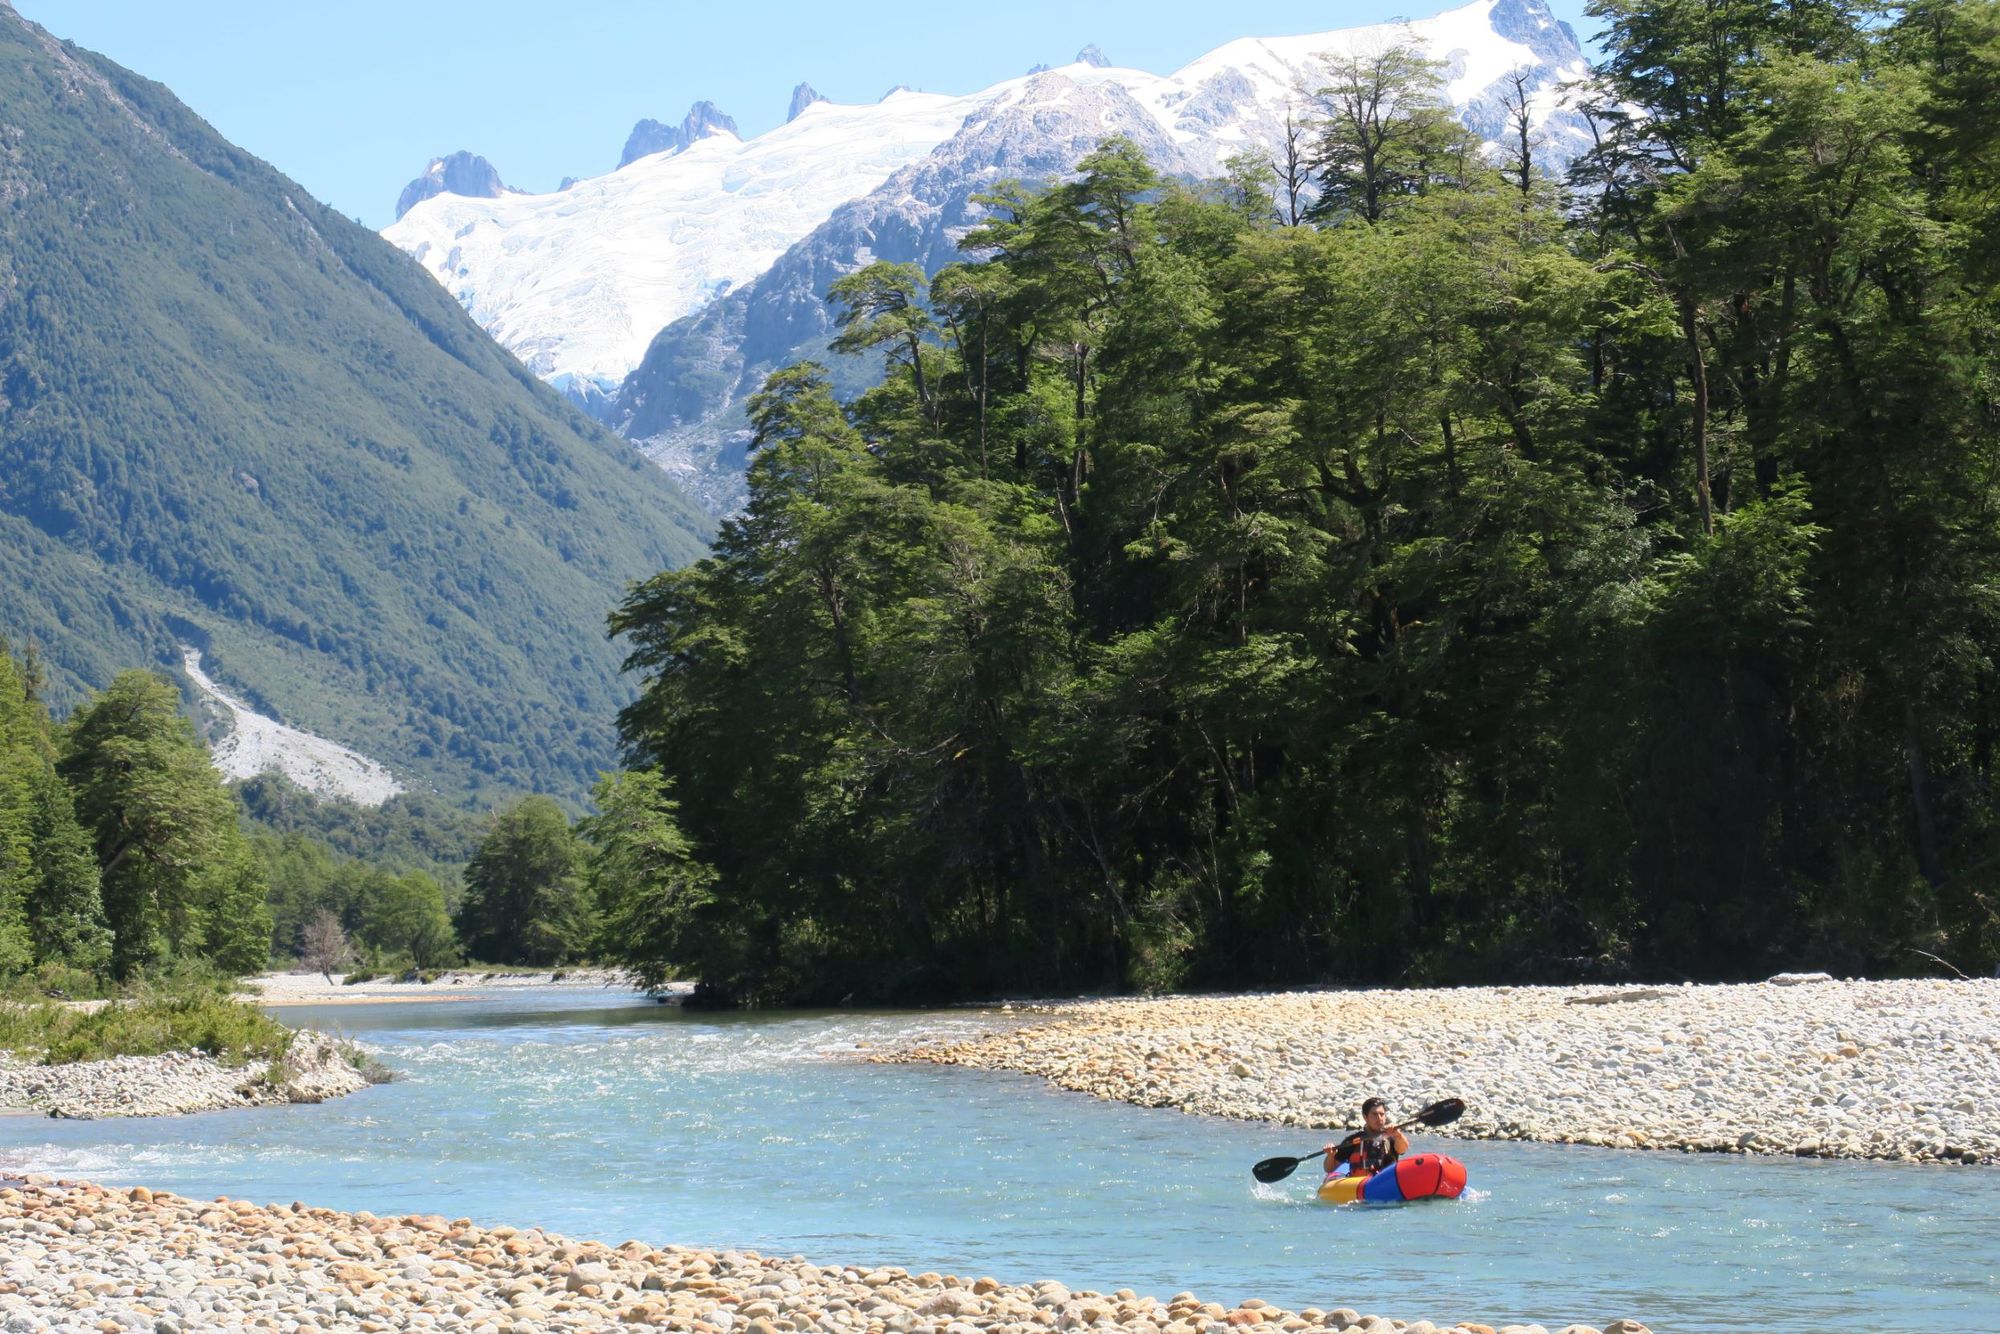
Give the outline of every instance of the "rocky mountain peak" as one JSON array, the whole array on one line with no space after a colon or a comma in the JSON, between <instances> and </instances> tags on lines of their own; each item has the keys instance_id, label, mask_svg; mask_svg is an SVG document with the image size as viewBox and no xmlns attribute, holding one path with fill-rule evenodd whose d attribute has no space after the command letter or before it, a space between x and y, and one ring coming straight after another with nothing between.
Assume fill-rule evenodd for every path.
<instances>
[{"instance_id":1,"label":"rocky mountain peak","mask_svg":"<svg viewBox=\"0 0 2000 1334\"><path fill-rule=\"evenodd\" d=\"M1321 55L1380 35L1326 31L1230 42L1165 76L1122 68L1093 43L1059 66L958 97L891 89L881 105L837 103L812 107L810 125L787 124L741 147L732 170L769 188L719 199L701 178L707 155L736 142L707 145L702 161L627 175L583 209L496 210L474 228L425 226L425 209L392 230L392 237L505 336L532 369L629 434L672 471L725 513L740 497L742 455L703 455L716 441L745 439L740 400L775 366L823 351L829 328L823 296L828 283L877 257L919 263L928 271L959 259L954 239L979 220L969 198L1002 177L1036 184L1064 178L1108 132L1126 133L1169 175L1201 181L1222 175L1232 154L1283 144L1299 84L1317 77ZM1462 7L1410 23L1410 36L1451 71L1454 107L1465 126L1490 143L1504 142L1517 73L1534 98L1535 160L1556 173L1590 143L1590 131L1561 96L1589 67L1545 0L1456 0ZM592 254L601 279L583 300L541 278L551 249L515 240L558 233ZM686 222L662 237L662 211ZM794 92L793 112L810 105L807 85Z\"/></svg>"},{"instance_id":2,"label":"rocky mountain peak","mask_svg":"<svg viewBox=\"0 0 2000 1334\"><path fill-rule=\"evenodd\" d=\"M636 124L625 145L619 164L622 168L639 158L662 152L682 152L699 140L718 133L739 134L735 121L709 101L701 100L694 103L678 127L670 127L653 119L643 119Z\"/></svg>"},{"instance_id":3,"label":"rocky mountain peak","mask_svg":"<svg viewBox=\"0 0 2000 1334\"><path fill-rule=\"evenodd\" d=\"M1541 59L1555 65L1562 65L1581 56L1579 43L1571 26L1556 18L1545 0L1497 0L1489 15L1489 23L1495 35L1526 45Z\"/></svg>"},{"instance_id":4,"label":"rocky mountain peak","mask_svg":"<svg viewBox=\"0 0 2000 1334\"><path fill-rule=\"evenodd\" d=\"M400 219L415 205L436 195L448 193L471 198L496 198L511 191L502 181L496 169L484 158L466 151L459 151L444 157L432 159L423 173L409 183L399 197L394 216Z\"/></svg>"},{"instance_id":5,"label":"rocky mountain peak","mask_svg":"<svg viewBox=\"0 0 2000 1334\"><path fill-rule=\"evenodd\" d=\"M820 94L807 82L801 81L793 91L786 119L786 124L796 119L806 108L815 103L829 100Z\"/></svg>"}]
</instances>

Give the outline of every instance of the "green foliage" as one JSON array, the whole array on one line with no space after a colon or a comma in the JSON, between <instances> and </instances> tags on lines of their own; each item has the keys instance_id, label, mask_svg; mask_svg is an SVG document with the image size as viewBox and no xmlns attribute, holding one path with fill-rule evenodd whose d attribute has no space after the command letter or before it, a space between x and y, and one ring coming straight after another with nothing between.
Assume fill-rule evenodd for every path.
<instances>
[{"instance_id":1,"label":"green foliage","mask_svg":"<svg viewBox=\"0 0 2000 1334\"><path fill-rule=\"evenodd\" d=\"M29 830L35 874L27 906L30 936L37 960L91 973L102 972L110 963L112 935L104 916L100 873L89 836L76 819L70 793L50 766L41 766L33 778Z\"/></svg>"},{"instance_id":2,"label":"green foliage","mask_svg":"<svg viewBox=\"0 0 2000 1334\"><path fill-rule=\"evenodd\" d=\"M598 813L580 823L577 831L586 843L585 883L602 921L598 958L629 966L643 987L656 988L677 974L677 966L668 961L685 961L698 970L729 972L732 964L725 954L734 937L714 923L713 870L697 861L675 818L677 809L661 776L653 772L606 774L593 794Z\"/></svg>"},{"instance_id":3,"label":"green foliage","mask_svg":"<svg viewBox=\"0 0 2000 1334\"><path fill-rule=\"evenodd\" d=\"M613 620L644 683L621 728L684 865L713 867L699 894L681 891L638 955L741 1001L913 1000L1011 990L1616 976L1749 977L1786 967L1987 973L2000 957L1996 788L2000 687L2000 436L1992 412L2000 219L1988 103L2000 79L2000 6L1921 7L1886 20L1843 7L1605 4L1603 137L1566 206L1546 184L1489 170L1441 116L1435 71L1404 50L1330 67L1314 124L1319 226L1279 226L1252 163L1217 190L1165 186L1115 141L1042 195L999 186L964 244L987 262L945 269L921 300L909 273L879 265L842 282L842 350L891 355L888 380L842 405L817 367L781 372L758 400L750 503L703 562L637 586Z\"/></svg>"},{"instance_id":4,"label":"green foliage","mask_svg":"<svg viewBox=\"0 0 2000 1334\"><path fill-rule=\"evenodd\" d=\"M262 874L237 826L235 805L189 723L178 711L179 697L170 684L149 672L123 672L105 693L78 710L64 730L60 773L75 795L77 817L94 842L106 918L112 933L111 967L120 978L160 966L169 959L203 959L238 974L256 970L267 956L270 931Z\"/></svg>"},{"instance_id":5,"label":"green foliage","mask_svg":"<svg viewBox=\"0 0 2000 1334\"><path fill-rule=\"evenodd\" d=\"M219 137L166 90L0 11L0 104L7 106L8 146L0 161L0 389L0 621L46 645L49 703L66 710L131 664L176 665L181 642L204 650L207 669L263 711L380 758L407 782L453 794L550 790L577 801L616 749L609 720L629 696L600 626L601 608L632 580L697 555L713 526L657 470L540 385L408 257Z\"/></svg>"},{"instance_id":6,"label":"green foliage","mask_svg":"<svg viewBox=\"0 0 2000 1334\"><path fill-rule=\"evenodd\" d=\"M466 893L457 917L458 936L472 956L492 963L559 964L584 954L594 937L596 923L584 889L580 850L566 814L551 798L537 796L526 798L496 815L465 871Z\"/></svg>"},{"instance_id":7,"label":"green foliage","mask_svg":"<svg viewBox=\"0 0 2000 1334\"><path fill-rule=\"evenodd\" d=\"M432 794L402 793L373 808L316 797L273 771L244 781L235 787L250 831L264 830L281 835L298 835L339 855L391 873L422 872L443 884L449 905L457 903L462 869L484 833L485 818L464 806Z\"/></svg>"},{"instance_id":8,"label":"green foliage","mask_svg":"<svg viewBox=\"0 0 2000 1334\"><path fill-rule=\"evenodd\" d=\"M0 1004L0 1047L53 1064L191 1050L205 1051L230 1065L277 1061L284 1053L293 1034L254 1005L232 999L226 989L199 982L185 982L165 988L145 988L87 1011L56 1004L33 1006Z\"/></svg>"},{"instance_id":9,"label":"green foliage","mask_svg":"<svg viewBox=\"0 0 2000 1334\"><path fill-rule=\"evenodd\" d=\"M268 946L273 957L300 957L308 924L321 912L330 913L364 962L375 967L414 966L422 968L450 966L462 961L443 888L435 878L419 870L398 875L383 866L340 856L314 838L297 832L279 836L261 832L250 839L267 879L272 935Z\"/></svg>"},{"instance_id":10,"label":"green foliage","mask_svg":"<svg viewBox=\"0 0 2000 1334\"><path fill-rule=\"evenodd\" d=\"M1321 195L1309 214L1317 219L1379 223L1403 200L1442 182L1459 183L1482 168L1480 142L1457 119L1444 93L1443 64L1427 59L1418 46L1398 43L1379 50L1328 57L1324 84L1313 91L1318 135L1312 158Z\"/></svg>"},{"instance_id":11,"label":"green foliage","mask_svg":"<svg viewBox=\"0 0 2000 1334\"><path fill-rule=\"evenodd\" d=\"M421 872L390 879L364 908L356 935L365 945L390 957L406 958L420 970L451 966L461 959L441 885Z\"/></svg>"}]
</instances>

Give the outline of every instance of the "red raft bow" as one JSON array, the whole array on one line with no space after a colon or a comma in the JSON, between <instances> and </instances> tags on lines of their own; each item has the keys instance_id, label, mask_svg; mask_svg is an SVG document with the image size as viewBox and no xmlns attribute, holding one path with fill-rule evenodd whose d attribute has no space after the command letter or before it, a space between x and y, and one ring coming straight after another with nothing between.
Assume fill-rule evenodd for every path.
<instances>
[{"instance_id":1,"label":"red raft bow","mask_svg":"<svg viewBox=\"0 0 2000 1334\"><path fill-rule=\"evenodd\" d=\"M1318 1190L1318 1199L1330 1203L1394 1203L1427 1198L1455 1198L1464 1191L1468 1172L1463 1162L1449 1156L1425 1153L1405 1157L1379 1172L1328 1177Z\"/></svg>"}]
</instances>

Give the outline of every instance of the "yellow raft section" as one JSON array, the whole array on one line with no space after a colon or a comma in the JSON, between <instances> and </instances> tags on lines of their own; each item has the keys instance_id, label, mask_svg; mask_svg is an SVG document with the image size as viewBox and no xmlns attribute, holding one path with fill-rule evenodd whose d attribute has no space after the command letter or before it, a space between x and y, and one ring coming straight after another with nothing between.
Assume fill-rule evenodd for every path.
<instances>
[{"instance_id":1,"label":"yellow raft section","mask_svg":"<svg viewBox=\"0 0 2000 1334\"><path fill-rule=\"evenodd\" d=\"M1348 1204L1361 1198L1363 1187L1368 1177L1364 1174L1329 1177L1324 1180L1317 1193L1317 1197L1320 1201L1333 1204Z\"/></svg>"}]
</instances>

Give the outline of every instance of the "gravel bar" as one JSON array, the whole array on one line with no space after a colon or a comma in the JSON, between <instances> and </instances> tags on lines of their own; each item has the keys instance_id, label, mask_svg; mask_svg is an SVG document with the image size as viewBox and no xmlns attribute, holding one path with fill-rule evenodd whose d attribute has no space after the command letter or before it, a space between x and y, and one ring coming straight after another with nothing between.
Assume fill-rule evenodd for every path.
<instances>
[{"instance_id":1,"label":"gravel bar","mask_svg":"<svg viewBox=\"0 0 2000 1334\"><path fill-rule=\"evenodd\" d=\"M1462 1097L1469 1107L1459 1123L1423 1135L1682 1150L1985 1164L2000 1163L2000 980L1837 981L1818 974L1793 974L1756 984L1649 987L1525 987L1346 991L1070 1002L1015 1007L1028 1022L990 1035L871 1054L880 1061L927 1061L1037 1075L1067 1089L1152 1107L1327 1130L1358 1124L1361 1099L1380 1094L1402 1115L1440 1097Z\"/></svg>"},{"instance_id":2,"label":"gravel bar","mask_svg":"<svg viewBox=\"0 0 2000 1334\"><path fill-rule=\"evenodd\" d=\"M216 1329L353 1329L515 1334L656 1327L701 1334L1036 1334L1090 1330L1131 1334L1235 1334L1246 1326L1400 1334L1551 1334L1541 1326L1392 1320L1346 1308L1288 1311L1253 1300L1231 1309L1184 1292L1163 1301L1124 1290L1105 1295L1046 1282L1023 1286L887 1267L825 1265L746 1252L575 1241L536 1229L484 1226L432 1216L394 1217L222 1199L202 1203L162 1192L29 1178L0 1178L0 1331L183 1334ZM1648 1334L1644 1325L1620 1318L1602 1327L1566 1325L1560 1334Z\"/></svg>"},{"instance_id":3,"label":"gravel bar","mask_svg":"<svg viewBox=\"0 0 2000 1334\"><path fill-rule=\"evenodd\" d=\"M301 1029L276 1065L258 1062L232 1067L199 1050L49 1065L28 1062L0 1051L0 1112L25 1112L80 1119L113 1116L158 1116L244 1107L318 1102L363 1089L369 1082L347 1059L339 1043L323 1034Z\"/></svg>"}]
</instances>

